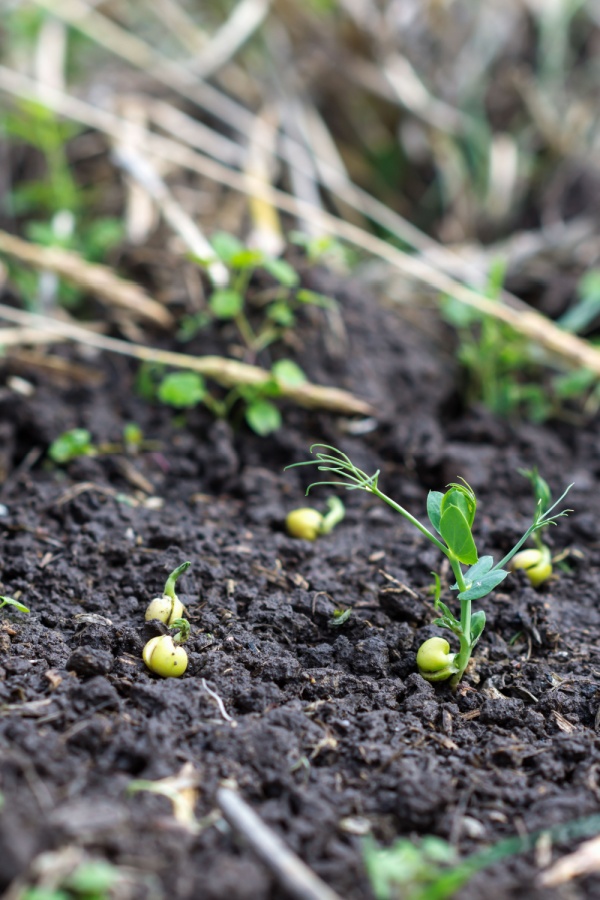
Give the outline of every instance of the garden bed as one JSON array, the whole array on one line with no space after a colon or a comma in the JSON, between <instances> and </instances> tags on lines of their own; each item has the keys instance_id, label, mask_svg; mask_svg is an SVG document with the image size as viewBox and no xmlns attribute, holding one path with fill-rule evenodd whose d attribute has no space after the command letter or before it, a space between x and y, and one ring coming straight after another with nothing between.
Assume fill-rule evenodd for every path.
<instances>
[{"instance_id":1,"label":"garden bed","mask_svg":"<svg viewBox=\"0 0 600 900\"><path fill-rule=\"evenodd\" d=\"M434 335L330 276L308 274L310 286L335 294L340 303L348 344L331 347L320 315L305 318L298 332L295 356L312 381L345 387L371 402L378 416L364 435L352 420L287 407L284 427L266 439L213 418L201 407L174 421L173 411L137 397L133 362L110 356L54 351L72 364L57 376L18 356L3 360L0 398L2 491L0 587L32 609L28 616L4 608L0 626L0 888L32 882L31 863L41 852L76 847L129 871L130 895L255 900L286 896L263 864L215 813L217 787L227 778L268 825L344 899L365 900L373 896L362 858L365 835L387 844L399 836L438 835L454 844L461 857L508 836L531 833L600 812L600 752L597 734L600 672L598 424L537 426L499 421L482 409L462 409L454 365ZM363 492L343 492L348 516L331 534L312 543L291 539L282 529L286 512L300 505L312 470L283 468L305 458L315 440L341 446L367 473L381 468L380 487L423 520L427 491L464 476L480 499L475 531L479 545L497 558L509 550L530 521L534 504L529 483L517 471L537 465L557 496L573 481L567 504L575 511L547 536L554 553L569 549L565 570L538 591L515 574L482 602L489 624L459 689L426 683L416 672L415 653L423 639L437 633L430 585L443 557L391 510ZM161 590L167 574L185 559L193 563L177 587L192 623L188 670L181 679L158 679L142 663L141 648L157 631L143 622L146 603ZM537 850L513 856L472 879L459 897L567 897L537 883L540 867L574 844L538 844ZM48 444L68 428L86 427L96 442L118 441L127 422L136 422L158 449L133 456L116 454L78 459L61 468L47 464ZM129 792L132 781L173 777L187 764L197 775L196 826L176 821L170 800L147 791ZM568 884L569 897L596 897L600 882L593 877ZM224 338L208 330L186 351L206 353ZM34 386L30 398L15 391L15 373ZM309 501L321 509L330 489L318 488ZM348 609L351 617L337 625L333 612Z\"/></svg>"}]
</instances>

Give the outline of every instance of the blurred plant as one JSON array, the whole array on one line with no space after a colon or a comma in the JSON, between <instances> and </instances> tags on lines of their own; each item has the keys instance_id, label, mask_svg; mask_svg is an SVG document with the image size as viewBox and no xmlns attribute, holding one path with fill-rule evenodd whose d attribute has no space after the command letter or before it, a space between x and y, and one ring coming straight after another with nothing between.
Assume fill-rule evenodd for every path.
<instances>
[{"instance_id":1,"label":"blurred plant","mask_svg":"<svg viewBox=\"0 0 600 900\"><path fill-rule=\"evenodd\" d=\"M0 609L4 608L5 606L9 606L13 607L19 611L24 613L28 613L31 611L26 606L22 604L18 601L13 598L4 595L0 595Z\"/></svg>"},{"instance_id":2,"label":"blurred plant","mask_svg":"<svg viewBox=\"0 0 600 900\"><path fill-rule=\"evenodd\" d=\"M531 850L543 835L555 842L563 842L600 833L600 816L596 814L535 832L523 837L507 837L460 860L454 847L441 838L428 835L414 841L402 837L389 847L381 847L370 837L363 842L363 856L367 872L376 900L449 900L480 871L506 858Z\"/></svg>"},{"instance_id":3,"label":"blurred plant","mask_svg":"<svg viewBox=\"0 0 600 900\"><path fill-rule=\"evenodd\" d=\"M294 268L284 260L271 257L258 250L246 248L235 236L225 232L218 232L211 237L211 243L217 255L230 271L231 275L229 286L216 288L208 298L208 308L183 319L178 336L181 341L191 340L203 327L216 320L233 322L245 347L255 355L283 337L286 331L295 327L298 312L303 304L328 309L336 306L333 299L300 287L300 278ZM256 271L262 271L269 274L275 282L274 286L254 291L250 299L249 288ZM257 325L251 324L251 308L261 310ZM193 259L205 269L209 264L209 260Z\"/></svg>"},{"instance_id":4,"label":"blurred plant","mask_svg":"<svg viewBox=\"0 0 600 900\"><path fill-rule=\"evenodd\" d=\"M90 860L81 863L69 874L61 879L59 884L54 886L35 886L27 888L19 895L19 900L108 900L114 887L122 880L122 876L117 867L105 860Z\"/></svg>"},{"instance_id":5,"label":"blurred plant","mask_svg":"<svg viewBox=\"0 0 600 900\"><path fill-rule=\"evenodd\" d=\"M577 414L587 416L594 415L600 407L600 384L596 374L586 369L576 369L568 372L550 373L548 362L536 346L508 326L446 296L441 302L442 317L456 329L458 340L457 358L463 367L466 381L465 398L468 404L481 403L498 416L521 415L535 423L541 423L552 417L576 420ZM575 333L585 332L600 316L600 270L592 269L580 279L577 292L578 299L556 323L566 330ZM504 274L504 262L498 261L490 270L487 292L489 298L499 300Z\"/></svg>"},{"instance_id":6,"label":"blurred plant","mask_svg":"<svg viewBox=\"0 0 600 900\"><path fill-rule=\"evenodd\" d=\"M59 435L50 445L48 449L48 455L52 462L61 465L83 456L89 456L108 455L116 453L123 453L134 454L140 451L158 450L158 442L145 440L141 428L135 423L127 423L123 429L123 443L112 443L106 442L96 445L92 442L92 435L87 429L79 428L71 429Z\"/></svg>"},{"instance_id":7,"label":"blurred plant","mask_svg":"<svg viewBox=\"0 0 600 900\"><path fill-rule=\"evenodd\" d=\"M164 369L155 365L141 365L138 375L137 389L148 402L159 401L177 410L189 410L203 403L216 418L234 418L236 408L241 407L246 424L258 435L265 436L278 430L282 423L281 412L272 400L281 395L281 385L300 386L306 382L306 376L296 363L288 359L282 359L272 365L270 379L263 384L253 385L238 385L221 397L208 390L205 379L198 373L183 370L164 374Z\"/></svg>"},{"instance_id":8,"label":"blurred plant","mask_svg":"<svg viewBox=\"0 0 600 900\"><path fill-rule=\"evenodd\" d=\"M497 416L508 416L512 414L523 414L532 421L541 422L549 416L552 406L540 378L542 360L536 359L536 350L528 340L500 321L485 315L447 296L441 303L442 317L456 329L458 339L457 358L463 367L466 381L465 396L467 404L481 403ZM501 292L505 271L504 261L497 261L490 270L486 294L490 299L498 300Z\"/></svg>"},{"instance_id":9,"label":"blurred plant","mask_svg":"<svg viewBox=\"0 0 600 900\"><path fill-rule=\"evenodd\" d=\"M73 250L89 262L103 262L108 252L122 240L125 226L117 218L96 216L90 220L88 212L93 200L93 194L80 188L74 179L66 150L69 141L79 133L79 127L57 119L53 113L41 105L23 100L15 110L4 115L0 123L0 131L5 137L19 140L36 149L43 158L46 170L46 177L23 182L7 194L4 204L6 213L16 217L31 216L22 229L28 239L44 246ZM40 275L11 261L8 266L11 278L28 304L35 307L39 296L54 290L55 276ZM61 304L70 308L76 307L84 297L81 289L56 279L56 296ZM44 290L44 280L51 287Z\"/></svg>"}]
</instances>

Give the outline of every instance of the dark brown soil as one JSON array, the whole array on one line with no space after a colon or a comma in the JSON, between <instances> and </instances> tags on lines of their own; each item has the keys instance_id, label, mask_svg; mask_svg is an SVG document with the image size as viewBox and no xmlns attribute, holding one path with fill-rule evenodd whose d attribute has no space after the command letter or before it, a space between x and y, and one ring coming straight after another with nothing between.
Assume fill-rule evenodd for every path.
<instances>
[{"instance_id":1,"label":"dark brown soil","mask_svg":"<svg viewBox=\"0 0 600 900\"><path fill-rule=\"evenodd\" d=\"M219 781L233 778L252 807L343 899L371 899L358 832L368 828L378 841L430 833L452 840L463 855L513 834L521 834L600 812L600 750L598 736L600 653L600 518L598 422L583 428L501 423L482 410L463 411L455 395L455 370L433 339L356 291L339 290L349 345L332 347L320 317L304 322L296 357L312 379L352 389L373 402L382 415L375 431L353 437L345 420L286 408L286 427L267 440L213 419L200 408L178 423L169 409L144 403L134 392L135 367L119 359L62 353L103 375L101 386L57 383L44 371L3 360L2 383L16 371L36 386L30 399L2 386L0 397L2 491L0 589L31 607L29 617L4 608L0 627L0 888L5 889L44 850L77 844L96 856L156 876L166 897L247 900L284 897L267 870L221 822L192 834L173 820L170 801L149 793L126 793L132 779L161 779L192 763L201 776L197 818L211 814ZM516 469L537 465L556 493L575 481L568 503L576 511L548 535L554 551L571 549L567 570L537 592L515 575L481 603L489 620L472 669L457 690L428 684L415 671L418 643L436 633L429 587L441 557L402 519L364 493L347 493L348 517L332 534L314 543L293 540L282 531L285 512L301 504L311 470L282 468L303 458L316 439L339 445L365 470L381 469L380 487L422 518L427 491L463 475L480 497L476 536L484 551L503 555L527 525L533 506L530 487ZM150 674L141 660L142 646L156 632L144 624L144 607L161 589L168 572L188 558L193 565L178 587L192 623L189 669L183 678L162 680ZM556 890L537 889L534 853L513 857L472 880L459 897L600 897L600 878L583 879ZM162 450L127 458L116 455L80 459L59 470L45 462L48 443L68 427L88 427L97 441L119 440L124 423L135 421ZM332 626L334 609L353 610L345 624ZM219 695L233 722L226 721L205 685ZM208 335L191 347L199 352L219 337ZM327 488L314 492L313 503L322 507Z\"/></svg>"}]
</instances>

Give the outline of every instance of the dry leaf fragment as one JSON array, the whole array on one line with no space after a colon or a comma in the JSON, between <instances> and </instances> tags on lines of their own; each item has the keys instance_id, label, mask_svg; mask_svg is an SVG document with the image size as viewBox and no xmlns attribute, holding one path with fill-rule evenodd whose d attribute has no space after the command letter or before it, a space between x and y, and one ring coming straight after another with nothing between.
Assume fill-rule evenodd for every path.
<instances>
[{"instance_id":1,"label":"dry leaf fragment","mask_svg":"<svg viewBox=\"0 0 600 900\"><path fill-rule=\"evenodd\" d=\"M600 835L581 844L574 852L564 856L539 876L539 884L543 887L552 887L562 884L582 875L587 875L600 872Z\"/></svg>"}]
</instances>

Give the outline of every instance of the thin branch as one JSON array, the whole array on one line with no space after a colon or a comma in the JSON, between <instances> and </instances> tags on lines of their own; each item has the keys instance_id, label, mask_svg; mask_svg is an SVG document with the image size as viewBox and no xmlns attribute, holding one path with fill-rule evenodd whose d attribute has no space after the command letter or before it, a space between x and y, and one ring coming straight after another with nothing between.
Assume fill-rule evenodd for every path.
<instances>
[{"instance_id":1,"label":"thin branch","mask_svg":"<svg viewBox=\"0 0 600 900\"><path fill-rule=\"evenodd\" d=\"M127 172L152 198L159 208L164 218L183 241L191 253L208 262L207 270L213 284L226 285L229 280L228 272L223 263L219 260L210 244L196 224L175 199L165 183L153 167L131 143L127 145L120 143L113 152L116 163Z\"/></svg>"},{"instance_id":2,"label":"thin branch","mask_svg":"<svg viewBox=\"0 0 600 900\"><path fill-rule=\"evenodd\" d=\"M192 71L201 79L209 78L232 58L242 46L262 24L268 13L271 5L271 0L240 0L227 20L212 37L209 42L196 57L191 66Z\"/></svg>"},{"instance_id":3,"label":"thin branch","mask_svg":"<svg viewBox=\"0 0 600 900\"><path fill-rule=\"evenodd\" d=\"M272 872L288 894L298 900L341 900L338 894L326 884L299 858L291 850L277 834L271 830L237 792L228 787L220 787L217 792L216 801L226 820L233 830L240 834Z\"/></svg>"},{"instance_id":4,"label":"thin branch","mask_svg":"<svg viewBox=\"0 0 600 900\"><path fill-rule=\"evenodd\" d=\"M491 317L503 322L532 341L576 367L586 368L600 376L600 351L587 342L562 330L551 321L514 296L510 298L519 309L514 309L501 302L491 300L437 269L426 260L414 257L356 226L295 198L260 181L232 170L167 138L146 132L145 138L147 151L177 163L240 192L261 198L296 216L311 216L327 232L387 262L402 273ZM56 112L98 128L116 136L123 123L118 117L37 83L0 65L0 88L17 95L45 103Z\"/></svg>"},{"instance_id":5,"label":"thin branch","mask_svg":"<svg viewBox=\"0 0 600 900\"><path fill-rule=\"evenodd\" d=\"M46 247L28 242L6 232L0 230L0 252L35 268L53 272L99 298L109 305L127 310L133 316L164 328L173 327L173 317L161 304L149 297L141 287L134 283L120 278L108 267L87 262L76 253L59 248Z\"/></svg>"},{"instance_id":6,"label":"thin branch","mask_svg":"<svg viewBox=\"0 0 600 900\"><path fill-rule=\"evenodd\" d=\"M198 372L225 387L244 385L262 386L272 380L271 373L261 368L218 356L197 357L170 351L166 351L97 334L83 327L27 312L0 304L0 318L24 326L51 333L63 340L69 340L131 358ZM340 389L305 383L299 386L291 386L280 383L280 396L307 408L324 409L346 415L372 415L374 411L370 405L349 392Z\"/></svg>"}]
</instances>

